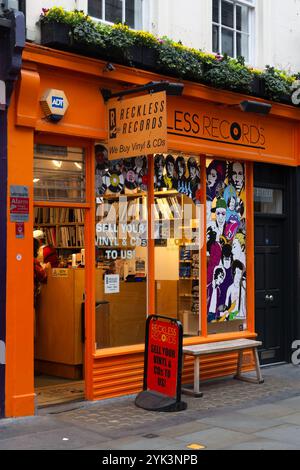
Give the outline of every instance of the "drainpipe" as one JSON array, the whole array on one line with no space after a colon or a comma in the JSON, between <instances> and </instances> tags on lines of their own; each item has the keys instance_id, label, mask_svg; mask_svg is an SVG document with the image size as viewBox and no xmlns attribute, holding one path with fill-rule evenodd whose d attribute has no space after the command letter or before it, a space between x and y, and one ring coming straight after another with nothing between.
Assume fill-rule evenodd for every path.
<instances>
[{"instance_id":1,"label":"drainpipe","mask_svg":"<svg viewBox=\"0 0 300 470\"><path fill-rule=\"evenodd\" d=\"M0 112L0 417L5 417L5 371L6 357L5 353L6 347L6 269L7 249L6 244L7 222L7 153L8 149L7 144L7 121L10 98L21 69L22 59L22 53L25 43L25 22L23 13L16 10L7 9L4 3L0 3Z\"/></svg>"}]
</instances>

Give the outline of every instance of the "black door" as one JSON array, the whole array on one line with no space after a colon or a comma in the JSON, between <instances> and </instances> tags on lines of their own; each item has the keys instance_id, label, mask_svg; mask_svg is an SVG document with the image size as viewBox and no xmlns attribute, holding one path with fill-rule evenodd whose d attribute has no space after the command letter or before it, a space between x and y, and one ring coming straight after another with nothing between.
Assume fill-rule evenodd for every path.
<instances>
[{"instance_id":1,"label":"black door","mask_svg":"<svg viewBox=\"0 0 300 470\"><path fill-rule=\"evenodd\" d=\"M284 219L279 217L275 218L267 216L255 216L255 274L256 312L255 317L258 339L262 341L263 345L260 351L260 359L262 364L267 364L280 362L284 360L284 341L285 337L284 304L285 269L284 254Z\"/></svg>"}]
</instances>

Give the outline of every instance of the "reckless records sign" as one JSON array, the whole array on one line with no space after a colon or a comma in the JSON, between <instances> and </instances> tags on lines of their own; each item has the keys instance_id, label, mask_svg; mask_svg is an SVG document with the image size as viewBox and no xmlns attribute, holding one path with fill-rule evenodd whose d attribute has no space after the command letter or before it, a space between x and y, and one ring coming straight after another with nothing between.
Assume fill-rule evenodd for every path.
<instances>
[{"instance_id":1,"label":"reckless records sign","mask_svg":"<svg viewBox=\"0 0 300 470\"><path fill-rule=\"evenodd\" d=\"M119 100L110 100L107 106L109 134L108 145L109 159L117 159L127 157L131 157L156 153L163 153L167 151L167 125L166 102L166 92L160 92L129 99Z\"/></svg>"}]
</instances>

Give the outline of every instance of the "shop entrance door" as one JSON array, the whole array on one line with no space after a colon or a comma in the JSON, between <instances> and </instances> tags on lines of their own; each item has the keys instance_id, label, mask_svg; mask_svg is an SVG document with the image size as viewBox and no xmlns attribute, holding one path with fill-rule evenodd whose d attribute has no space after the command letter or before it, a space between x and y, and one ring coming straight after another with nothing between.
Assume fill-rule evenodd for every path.
<instances>
[{"instance_id":1,"label":"shop entrance door","mask_svg":"<svg viewBox=\"0 0 300 470\"><path fill-rule=\"evenodd\" d=\"M257 216L255 220L255 259L256 313L255 317L258 340L262 341L263 345L260 351L260 359L262 364L266 364L282 362L284 358L283 343L284 345L284 294L283 290L284 282L284 265L283 242L283 220Z\"/></svg>"}]
</instances>

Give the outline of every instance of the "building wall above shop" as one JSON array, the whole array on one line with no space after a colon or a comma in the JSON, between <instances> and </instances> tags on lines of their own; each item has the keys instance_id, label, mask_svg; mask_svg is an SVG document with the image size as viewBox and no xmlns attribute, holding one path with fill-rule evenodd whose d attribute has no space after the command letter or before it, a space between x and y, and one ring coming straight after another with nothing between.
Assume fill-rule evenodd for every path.
<instances>
[{"instance_id":1,"label":"building wall above shop","mask_svg":"<svg viewBox=\"0 0 300 470\"><path fill-rule=\"evenodd\" d=\"M300 38L300 0L253 0L240 0L239 4L252 5L251 9L249 61L252 65L262 68L267 64L277 66L286 70L300 71L300 59L297 49ZM143 29L151 32L161 37L165 35L188 46L211 52L213 47L212 38L212 6L213 0L188 0L183 5L181 0L142 0L142 21ZM42 8L49 8L55 6L60 6L68 10L77 9L88 11L88 0L44 0L40 3L33 0L27 0L26 4L27 28L27 39L36 42L40 42L40 32L37 24Z\"/></svg>"}]
</instances>

